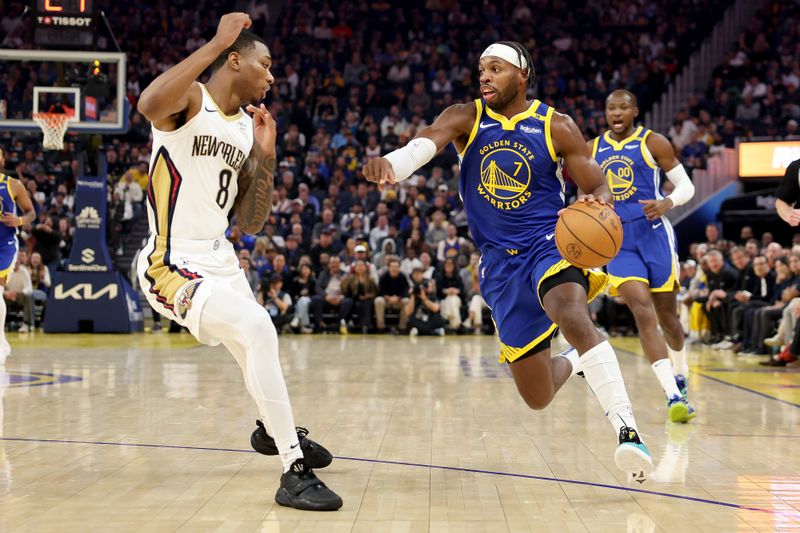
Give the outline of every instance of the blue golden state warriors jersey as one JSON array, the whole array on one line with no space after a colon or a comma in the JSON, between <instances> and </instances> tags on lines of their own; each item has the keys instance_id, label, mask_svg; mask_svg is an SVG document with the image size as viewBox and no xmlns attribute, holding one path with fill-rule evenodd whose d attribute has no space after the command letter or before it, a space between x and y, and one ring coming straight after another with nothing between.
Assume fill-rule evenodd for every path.
<instances>
[{"instance_id":1,"label":"blue golden state warriors jersey","mask_svg":"<svg viewBox=\"0 0 800 533\"><path fill-rule=\"evenodd\" d=\"M15 200L11 191L9 182L10 176L0 173L0 207L3 214L15 214L17 213ZM1 245L15 238L16 232L16 228L9 227L4 224L0 224L0 245Z\"/></svg>"},{"instance_id":2,"label":"blue golden state warriors jersey","mask_svg":"<svg viewBox=\"0 0 800 533\"><path fill-rule=\"evenodd\" d=\"M623 223L645 217L642 205L637 202L641 200L663 199L659 187L660 179L659 170L653 157L646 146L646 139L652 131L640 125L629 138L618 142L611 138L608 131L593 140L593 157L601 167L614 199L614 208Z\"/></svg>"},{"instance_id":3,"label":"blue golden state warriors jersey","mask_svg":"<svg viewBox=\"0 0 800 533\"><path fill-rule=\"evenodd\" d=\"M465 148L461 154L460 193L467 215L470 230L480 250L508 250L511 255L530 248L540 242L547 243L546 236L554 231L558 211L564 207L564 183L550 133L550 127L553 109L535 99L526 111L509 119L487 108L481 98L475 101L477 117Z\"/></svg>"}]
</instances>

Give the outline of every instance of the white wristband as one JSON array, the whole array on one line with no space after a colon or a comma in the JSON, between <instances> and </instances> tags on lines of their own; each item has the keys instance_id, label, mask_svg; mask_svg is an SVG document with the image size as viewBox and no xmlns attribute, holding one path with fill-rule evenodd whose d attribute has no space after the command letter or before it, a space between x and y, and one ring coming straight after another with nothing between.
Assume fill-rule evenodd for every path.
<instances>
[{"instance_id":1,"label":"white wristband","mask_svg":"<svg viewBox=\"0 0 800 533\"><path fill-rule=\"evenodd\" d=\"M404 180L411 176L413 172L425 165L435 156L438 151L436 145L431 139L424 137L419 137L412 140L404 147L391 152L383 157L391 163L396 182Z\"/></svg>"},{"instance_id":2,"label":"white wristband","mask_svg":"<svg viewBox=\"0 0 800 533\"><path fill-rule=\"evenodd\" d=\"M686 203L694 197L695 188L684 168L682 164L678 165L666 173L667 178L674 184L674 191L666 197L672 201L673 206L677 207Z\"/></svg>"}]
</instances>

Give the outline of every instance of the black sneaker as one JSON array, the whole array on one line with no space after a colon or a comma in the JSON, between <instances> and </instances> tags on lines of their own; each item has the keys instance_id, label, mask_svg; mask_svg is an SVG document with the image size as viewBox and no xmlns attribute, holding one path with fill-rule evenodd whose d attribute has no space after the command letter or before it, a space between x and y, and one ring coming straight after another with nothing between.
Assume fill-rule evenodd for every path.
<instances>
[{"instance_id":1,"label":"black sneaker","mask_svg":"<svg viewBox=\"0 0 800 533\"><path fill-rule=\"evenodd\" d=\"M333 457L331 453L324 447L312 440L307 438L308 430L301 427L296 428L299 442L307 467L315 469L321 469L326 467L331 464ZM278 455L278 450L274 440L266 431L262 421L256 419L257 428L251 435L251 445L255 451L261 454L271 456Z\"/></svg>"},{"instance_id":2,"label":"black sneaker","mask_svg":"<svg viewBox=\"0 0 800 533\"><path fill-rule=\"evenodd\" d=\"M338 510L343 504L342 499L317 478L313 471L301 458L292 464L289 470L282 475L280 485L274 500L281 505L302 510L317 511L331 511Z\"/></svg>"}]
</instances>

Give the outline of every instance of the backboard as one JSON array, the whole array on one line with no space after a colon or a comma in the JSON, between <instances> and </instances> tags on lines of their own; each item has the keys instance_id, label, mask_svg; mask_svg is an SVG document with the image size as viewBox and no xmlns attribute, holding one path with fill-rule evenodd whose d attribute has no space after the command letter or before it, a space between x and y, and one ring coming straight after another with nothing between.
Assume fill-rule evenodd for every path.
<instances>
[{"instance_id":1,"label":"backboard","mask_svg":"<svg viewBox=\"0 0 800 533\"><path fill-rule=\"evenodd\" d=\"M33 114L39 112L64 112L75 115L69 124L68 132L91 134L119 134L127 131L130 106L126 96L126 56L122 53L83 51L21 50L0 49L0 130L25 131L39 131L39 126L33 121Z\"/></svg>"}]
</instances>

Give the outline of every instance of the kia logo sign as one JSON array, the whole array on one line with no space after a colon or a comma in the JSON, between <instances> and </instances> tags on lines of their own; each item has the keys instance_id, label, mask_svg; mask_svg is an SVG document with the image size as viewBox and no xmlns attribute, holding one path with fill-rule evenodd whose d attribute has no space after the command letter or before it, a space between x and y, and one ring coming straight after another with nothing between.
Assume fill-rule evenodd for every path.
<instances>
[{"instance_id":1,"label":"kia logo sign","mask_svg":"<svg viewBox=\"0 0 800 533\"><path fill-rule=\"evenodd\" d=\"M107 296L109 300L115 299L118 295L118 287L116 283L112 283L105 286L96 291L94 289L90 283L79 283L69 289L65 290L63 284L59 284L55 287L54 296L56 300L74 299L75 300L97 300Z\"/></svg>"}]
</instances>

